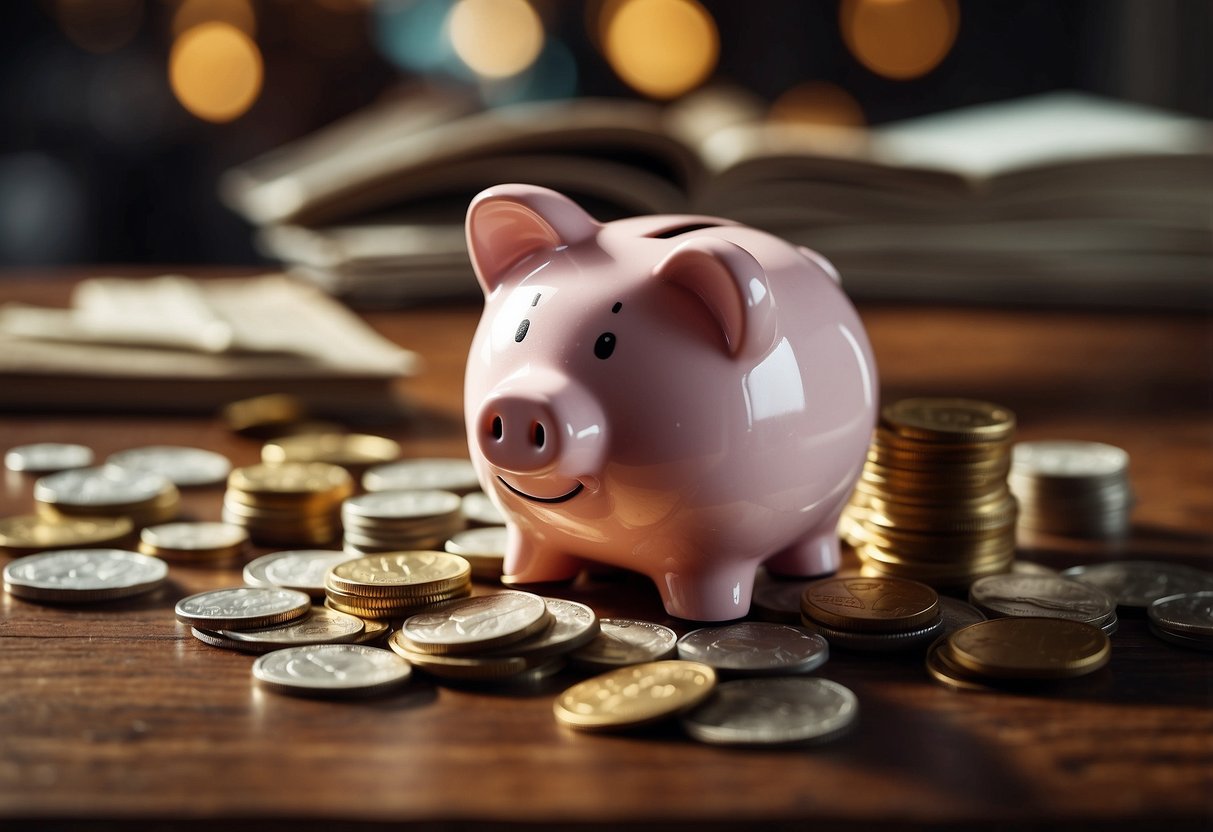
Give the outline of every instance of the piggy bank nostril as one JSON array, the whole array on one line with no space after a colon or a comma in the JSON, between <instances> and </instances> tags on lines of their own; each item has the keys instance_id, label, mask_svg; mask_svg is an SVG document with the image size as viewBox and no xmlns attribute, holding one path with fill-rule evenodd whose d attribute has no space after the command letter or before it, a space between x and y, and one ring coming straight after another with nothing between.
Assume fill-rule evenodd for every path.
<instances>
[{"instance_id":1,"label":"piggy bank nostril","mask_svg":"<svg viewBox=\"0 0 1213 832\"><path fill-rule=\"evenodd\" d=\"M533 425L532 432L532 440L536 448L541 449L544 447L545 441L545 430L542 423L537 422Z\"/></svg>"},{"instance_id":2,"label":"piggy bank nostril","mask_svg":"<svg viewBox=\"0 0 1213 832\"><path fill-rule=\"evenodd\" d=\"M501 440L503 436L503 425L501 417L498 415L493 418L491 425L491 431L494 439Z\"/></svg>"}]
</instances>

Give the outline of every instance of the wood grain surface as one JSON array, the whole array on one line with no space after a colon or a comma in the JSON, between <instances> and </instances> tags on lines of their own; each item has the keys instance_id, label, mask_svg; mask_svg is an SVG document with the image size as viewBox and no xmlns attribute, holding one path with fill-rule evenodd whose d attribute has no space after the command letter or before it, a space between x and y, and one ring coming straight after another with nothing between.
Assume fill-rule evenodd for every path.
<instances>
[{"instance_id":1,"label":"wood grain surface","mask_svg":"<svg viewBox=\"0 0 1213 832\"><path fill-rule=\"evenodd\" d=\"M204 646L172 618L173 603L187 593L240 583L240 570L172 567L169 586L148 597L89 607L47 607L0 595L0 828L127 829L599 828L790 829L1209 829L1213 819L1213 657L1153 639L1142 616L1123 615L1110 664L1096 675L1033 695L955 693L929 681L920 658L836 654L816 673L854 689L862 711L856 730L832 744L790 751L730 750L694 744L669 725L618 736L580 735L558 727L551 712L554 693L581 677L567 671L537 688L500 689L417 684L390 698L352 703L309 700L262 692L251 682L252 657ZM860 309L875 347L886 402L907 395L962 395L998 401L1018 413L1020 438L1068 438L1107 441L1130 452L1136 504L1132 537L1118 544L1041 540L1019 555L1057 567L1109 559L1149 559L1212 566L1213 538L1213 331L1207 318L1119 313L876 307ZM479 313L469 307L368 315L377 330L426 356L425 373L402 384L415 409L407 420L379 428L413 455L466 455L461 418L463 359ZM259 443L230 434L212 417L107 416L0 413L0 448L36 441L84 442L100 454L145 444L185 444L221 451L239 466L258 459ZM687 631L692 625L667 619L652 587L640 579L585 579L543 591L587 602L602 615L635 615ZM69 282L47 279L0 280L0 300L63 302ZM32 510L32 478L5 472L0 517ZM183 510L192 519L218 519L221 487L187 490Z\"/></svg>"}]
</instances>

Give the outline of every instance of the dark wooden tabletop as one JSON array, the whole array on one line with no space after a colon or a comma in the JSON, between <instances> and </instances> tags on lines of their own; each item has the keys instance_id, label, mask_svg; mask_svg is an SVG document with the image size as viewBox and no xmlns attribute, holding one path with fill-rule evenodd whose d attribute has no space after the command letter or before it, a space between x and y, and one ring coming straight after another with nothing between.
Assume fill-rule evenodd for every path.
<instances>
[{"instance_id":1,"label":"dark wooden tabletop","mask_svg":"<svg viewBox=\"0 0 1213 832\"><path fill-rule=\"evenodd\" d=\"M836 654L816 673L854 689L862 706L855 731L829 745L789 751L731 750L694 744L669 726L618 736L580 735L558 727L552 715L553 694L580 677L567 671L539 688L503 691L418 683L390 698L357 702L314 701L261 692L250 680L251 657L205 646L173 619L173 603L185 594L241 582L238 568L172 568L169 585L152 596L108 605L59 609L0 595L0 830L42 825L64 828L330 829L375 828L684 827L698 829L1209 829L1213 822L1213 657L1152 638L1142 617L1124 614L1107 669L1045 694L966 694L945 689L928 679L920 658ZM888 401L913 394L969 396L997 401L1017 412L1020 438L1073 438L1110 442L1130 452L1136 504L1132 537L1116 545L1051 540L1019 555L1053 566L1126 558L1213 564L1213 330L1207 317L1039 310L863 307ZM412 455L466 455L460 414L463 359L478 316L470 306L368 315L379 331L426 356L425 373L402 384L416 408L410 418L382 428ZM214 417L0 414L0 448L36 441L80 441L103 455L140 444L186 444L218 450L239 465L258 460L259 443L228 433ZM652 587L642 581L588 581L544 591L586 601L602 615L630 614L664 622L685 633L691 625L667 619ZM0 300L63 300L64 283L0 279ZM0 517L32 510L32 479L7 473L0 496ZM218 519L221 488L187 491L184 512L196 519Z\"/></svg>"}]
</instances>

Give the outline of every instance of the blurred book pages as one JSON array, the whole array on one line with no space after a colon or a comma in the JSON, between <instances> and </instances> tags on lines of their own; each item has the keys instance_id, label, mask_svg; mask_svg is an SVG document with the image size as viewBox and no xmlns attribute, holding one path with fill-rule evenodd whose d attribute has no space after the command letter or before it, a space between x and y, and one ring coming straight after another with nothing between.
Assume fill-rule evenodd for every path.
<instances>
[{"instance_id":1,"label":"blurred book pages","mask_svg":"<svg viewBox=\"0 0 1213 832\"><path fill-rule=\"evenodd\" d=\"M220 189L228 204L256 225L259 248L329 291L363 304L400 305L441 296L470 296L477 292L464 246L462 222L467 203L480 189L504 182L528 182L564 191L602 221L642 213L696 213L729 217L821 251L838 266L848 293L861 298L1213 309L1213 129L1208 121L1068 91L984 105L858 130L769 122L757 101L735 90L708 89L666 107L639 101L582 99L479 110L470 102L424 91L392 98L225 174Z\"/></svg>"},{"instance_id":2,"label":"blurred book pages","mask_svg":"<svg viewBox=\"0 0 1213 832\"><path fill-rule=\"evenodd\" d=\"M170 275L151 279L95 278L81 282L74 292L70 308L50 308L11 303L0 306L0 389L5 390L2 409L77 408L87 410L145 410L194 412L215 409L234 400L267 393L285 393L299 397L319 414L382 416L401 411L393 382L417 370L419 358L378 335L350 311L316 288L283 275L202 281Z\"/></svg>"}]
</instances>

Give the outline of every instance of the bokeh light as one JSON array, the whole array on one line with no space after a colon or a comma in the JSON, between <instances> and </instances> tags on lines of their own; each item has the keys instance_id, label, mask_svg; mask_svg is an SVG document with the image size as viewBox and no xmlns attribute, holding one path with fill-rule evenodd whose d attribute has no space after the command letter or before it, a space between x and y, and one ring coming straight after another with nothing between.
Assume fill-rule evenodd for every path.
<instances>
[{"instance_id":1,"label":"bokeh light","mask_svg":"<svg viewBox=\"0 0 1213 832\"><path fill-rule=\"evenodd\" d=\"M0 262L8 264L28 264L70 262L90 256L91 243L85 191L80 182L62 162L40 151L0 156Z\"/></svg>"},{"instance_id":2,"label":"bokeh light","mask_svg":"<svg viewBox=\"0 0 1213 832\"><path fill-rule=\"evenodd\" d=\"M174 36L178 36L190 29L207 22L223 22L235 27L251 37L256 35L256 15L249 0L184 0L173 15L171 30Z\"/></svg>"},{"instance_id":3,"label":"bokeh light","mask_svg":"<svg viewBox=\"0 0 1213 832\"><path fill-rule=\"evenodd\" d=\"M246 34L228 23L210 22L191 28L176 39L171 50L169 72L171 86L176 97L189 112L207 121L226 122L238 117L250 108L260 93L263 77L263 63L259 49Z\"/></svg>"},{"instance_id":4,"label":"bokeh light","mask_svg":"<svg viewBox=\"0 0 1213 832\"><path fill-rule=\"evenodd\" d=\"M798 85L788 90L778 97L771 107L769 117L773 121L787 124L850 128L861 128L866 122L862 108L852 95L837 85L822 81L810 81Z\"/></svg>"},{"instance_id":5,"label":"bokeh light","mask_svg":"<svg viewBox=\"0 0 1213 832\"><path fill-rule=\"evenodd\" d=\"M380 0L373 7L373 26L376 43L382 55L402 70L426 73L464 67L454 52L446 32L446 22L451 9L451 0Z\"/></svg>"},{"instance_id":6,"label":"bokeh light","mask_svg":"<svg viewBox=\"0 0 1213 832\"><path fill-rule=\"evenodd\" d=\"M709 77L716 65L719 54L719 36L714 19L696 0L628 0L620 5L607 4L602 11L610 16L606 23L605 54L615 72L631 87L644 95L661 99L674 98L696 87Z\"/></svg>"},{"instance_id":7,"label":"bokeh light","mask_svg":"<svg viewBox=\"0 0 1213 832\"><path fill-rule=\"evenodd\" d=\"M845 42L854 56L872 72L896 80L909 80L930 72L946 57L957 37L960 17L957 0L843 0L840 10L840 24Z\"/></svg>"},{"instance_id":8,"label":"bokeh light","mask_svg":"<svg viewBox=\"0 0 1213 832\"><path fill-rule=\"evenodd\" d=\"M499 106L530 101L553 100L573 97L577 91L579 78L576 60L570 49L560 39L548 38L538 58L525 72L509 78L482 82L481 97L488 106Z\"/></svg>"},{"instance_id":9,"label":"bokeh light","mask_svg":"<svg viewBox=\"0 0 1213 832\"><path fill-rule=\"evenodd\" d=\"M143 0L53 0L53 10L56 21L68 39L81 48L93 53L100 54L115 51L130 42L138 31L142 21L144 9Z\"/></svg>"},{"instance_id":10,"label":"bokeh light","mask_svg":"<svg viewBox=\"0 0 1213 832\"><path fill-rule=\"evenodd\" d=\"M457 55L477 74L486 78L504 78L518 74L535 62L543 46L544 32L539 16L526 0L459 0L451 11L448 24L451 43Z\"/></svg>"}]
</instances>

